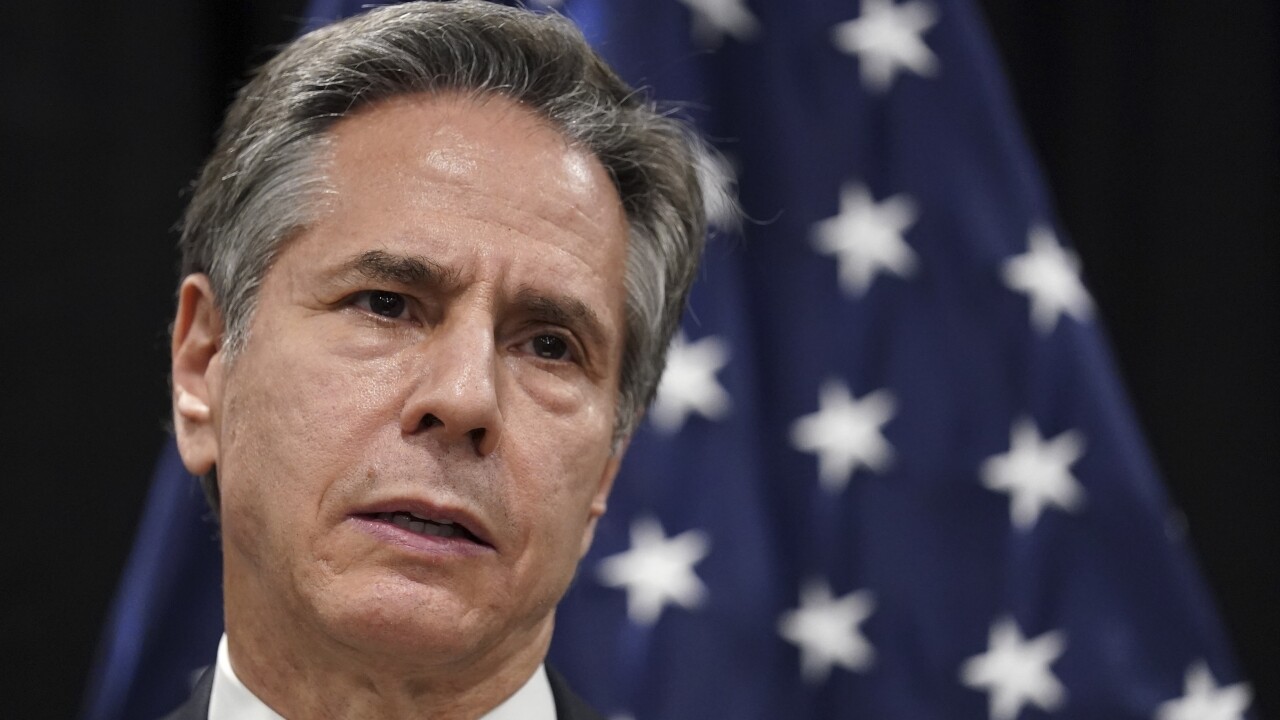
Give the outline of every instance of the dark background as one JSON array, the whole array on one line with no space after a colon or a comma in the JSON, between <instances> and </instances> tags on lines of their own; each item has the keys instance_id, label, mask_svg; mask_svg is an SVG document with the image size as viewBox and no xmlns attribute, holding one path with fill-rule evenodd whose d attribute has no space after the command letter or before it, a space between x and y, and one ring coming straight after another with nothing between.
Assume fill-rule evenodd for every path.
<instances>
[{"instance_id":1,"label":"dark background","mask_svg":"<svg viewBox=\"0 0 1280 720\"><path fill-rule=\"evenodd\" d=\"M89 2L5 3L0 30L0 234L4 239L3 454L10 516L4 523L0 638L5 706L16 717L73 717L102 620L128 549L168 412L166 330L176 280L173 225L181 211L184 189L210 145L222 109L247 68L267 58L266 48L291 36L302 0ZM1079 0L1072 2L983 1L1026 123L1102 311L1124 376L1173 498L1186 514L1190 535L1265 717L1280 717L1280 540L1280 395L1277 391L1280 202L1280 12L1269 0L1152 4L1130 0Z\"/></svg>"}]
</instances>

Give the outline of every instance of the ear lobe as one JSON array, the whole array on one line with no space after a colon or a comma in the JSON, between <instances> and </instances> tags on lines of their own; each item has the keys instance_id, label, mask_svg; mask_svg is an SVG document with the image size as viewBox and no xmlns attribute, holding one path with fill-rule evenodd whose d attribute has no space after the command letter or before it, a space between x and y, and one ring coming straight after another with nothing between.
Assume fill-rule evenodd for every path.
<instances>
[{"instance_id":1,"label":"ear lobe","mask_svg":"<svg viewBox=\"0 0 1280 720\"><path fill-rule=\"evenodd\" d=\"M599 485L589 507L588 518L584 531L580 552L579 559L585 556L591 546L599 518L607 511L607 501L626 449L629 442L629 437L618 443L616 448L608 460L602 473Z\"/></svg>"},{"instance_id":2,"label":"ear lobe","mask_svg":"<svg viewBox=\"0 0 1280 720\"><path fill-rule=\"evenodd\" d=\"M223 332L222 320L214 302L214 297L208 277L202 274L191 274L184 279L179 291L178 307L174 323L171 344L172 398L174 410L174 427L180 453L187 469L195 475L207 474L214 466L218 450L217 433L213 415L221 385L221 352Z\"/></svg>"}]
</instances>

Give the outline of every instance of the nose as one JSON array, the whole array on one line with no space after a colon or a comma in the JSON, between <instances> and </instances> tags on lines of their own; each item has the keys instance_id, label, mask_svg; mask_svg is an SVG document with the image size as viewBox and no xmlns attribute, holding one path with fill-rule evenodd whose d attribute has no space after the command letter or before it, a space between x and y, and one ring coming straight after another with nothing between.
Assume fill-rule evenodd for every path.
<instances>
[{"instance_id":1,"label":"nose","mask_svg":"<svg viewBox=\"0 0 1280 720\"><path fill-rule=\"evenodd\" d=\"M475 319L457 318L436 327L415 353L410 373L413 387L403 406L400 420L401 430L405 435L427 435L448 446L465 445L478 456L487 456L498 447L503 425L497 385L498 362L493 331L488 323Z\"/></svg>"}]
</instances>

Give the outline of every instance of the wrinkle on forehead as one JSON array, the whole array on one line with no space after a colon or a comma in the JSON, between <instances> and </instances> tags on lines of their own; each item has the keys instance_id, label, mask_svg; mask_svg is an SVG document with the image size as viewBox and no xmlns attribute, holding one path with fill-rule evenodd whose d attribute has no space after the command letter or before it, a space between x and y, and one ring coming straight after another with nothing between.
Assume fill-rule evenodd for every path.
<instances>
[{"instance_id":1,"label":"wrinkle on forehead","mask_svg":"<svg viewBox=\"0 0 1280 720\"><path fill-rule=\"evenodd\" d=\"M625 324L624 274L629 235L626 214L611 175L594 154L567 139L550 121L525 106L499 95L422 94L395 97L366 106L333 125L328 146L329 218L320 233L325 262L338 267L358 257L368 262L380 252L403 258L417 258L452 276L452 286L477 280L491 270L513 283L501 293L514 303L523 289L547 298L575 297L597 317L602 336L619 337ZM495 252L513 240L521 252ZM540 267L535 277L522 269Z\"/></svg>"}]
</instances>

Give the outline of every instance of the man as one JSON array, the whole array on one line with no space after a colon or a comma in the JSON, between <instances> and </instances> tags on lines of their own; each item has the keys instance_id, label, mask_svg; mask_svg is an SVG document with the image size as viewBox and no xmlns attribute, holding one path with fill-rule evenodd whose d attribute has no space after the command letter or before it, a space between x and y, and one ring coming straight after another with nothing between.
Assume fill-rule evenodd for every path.
<instances>
[{"instance_id":1,"label":"man","mask_svg":"<svg viewBox=\"0 0 1280 720\"><path fill-rule=\"evenodd\" d=\"M701 145L683 125L664 117L615 76L565 20L467 0L386 7L301 37L259 72L231 108L217 147L201 174L182 228L183 273L172 343L175 432L185 466L202 477L222 527L226 628L215 667L172 718L596 718L544 664L556 608L589 544L632 430L653 393L701 251L706 219L696 168Z\"/></svg>"}]
</instances>

